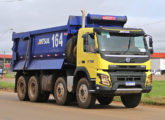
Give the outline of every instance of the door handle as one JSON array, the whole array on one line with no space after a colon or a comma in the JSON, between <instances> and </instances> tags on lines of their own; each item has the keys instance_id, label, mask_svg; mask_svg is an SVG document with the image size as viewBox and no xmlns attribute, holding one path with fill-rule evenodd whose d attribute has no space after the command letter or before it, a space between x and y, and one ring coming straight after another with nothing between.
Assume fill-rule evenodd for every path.
<instances>
[{"instance_id":1,"label":"door handle","mask_svg":"<svg viewBox=\"0 0 165 120\"><path fill-rule=\"evenodd\" d=\"M80 61L83 63L85 63L85 60L82 60L84 61Z\"/></svg>"}]
</instances>

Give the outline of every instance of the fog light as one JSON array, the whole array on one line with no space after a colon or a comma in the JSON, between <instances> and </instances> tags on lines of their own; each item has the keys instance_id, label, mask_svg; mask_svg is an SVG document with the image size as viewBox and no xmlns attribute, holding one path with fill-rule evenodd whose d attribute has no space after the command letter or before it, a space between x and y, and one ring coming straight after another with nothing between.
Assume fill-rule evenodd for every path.
<instances>
[{"instance_id":1,"label":"fog light","mask_svg":"<svg viewBox=\"0 0 165 120\"><path fill-rule=\"evenodd\" d=\"M97 87L95 88L98 90L101 88Z\"/></svg>"},{"instance_id":2,"label":"fog light","mask_svg":"<svg viewBox=\"0 0 165 120\"><path fill-rule=\"evenodd\" d=\"M105 75L101 75L101 83L105 85L111 85L110 81L109 80L109 76Z\"/></svg>"},{"instance_id":3,"label":"fog light","mask_svg":"<svg viewBox=\"0 0 165 120\"><path fill-rule=\"evenodd\" d=\"M146 83L146 86L151 86L152 84L152 74L150 74L149 76L148 74L148 79Z\"/></svg>"}]
</instances>

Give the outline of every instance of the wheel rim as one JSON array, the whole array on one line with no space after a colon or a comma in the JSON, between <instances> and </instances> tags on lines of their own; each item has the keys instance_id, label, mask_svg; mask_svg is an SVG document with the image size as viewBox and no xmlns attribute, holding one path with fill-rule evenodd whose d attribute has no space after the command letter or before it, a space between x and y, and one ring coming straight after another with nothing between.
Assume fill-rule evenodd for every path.
<instances>
[{"instance_id":1,"label":"wheel rim","mask_svg":"<svg viewBox=\"0 0 165 120\"><path fill-rule=\"evenodd\" d=\"M37 90L37 86L35 82L33 81L32 81L29 87L30 87L30 93L32 97L35 96L35 95L37 91L36 88Z\"/></svg>"},{"instance_id":2,"label":"wheel rim","mask_svg":"<svg viewBox=\"0 0 165 120\"><path fill-rule=\"evenodd\" d=\"M18 83L18 91L21 96L23 96L25 93L25 88L26 86L22 78Z\"/></svg>"},{"instance_id":3,"label":"wheel rim","mask_svg":"<svg viewBox=\"0 0 165 120\"><path fill-rule=\"evenodd\" d=\"M57 86L56 91L57 98L58 100L62 100L62 99L64 96L64 85L61 83L60 82Z\"/></svg>"},{"instance_id":4,"label":"wheel rim","mask_svg":"<svg viewBox=\"0 0 165 120\"><path fill-rule=\"evenodd\" d=\"M79 97L81 102L86 102L88 98L88 89L86 84L82 84L79 89Z\"/></svg>"}]
</instances>

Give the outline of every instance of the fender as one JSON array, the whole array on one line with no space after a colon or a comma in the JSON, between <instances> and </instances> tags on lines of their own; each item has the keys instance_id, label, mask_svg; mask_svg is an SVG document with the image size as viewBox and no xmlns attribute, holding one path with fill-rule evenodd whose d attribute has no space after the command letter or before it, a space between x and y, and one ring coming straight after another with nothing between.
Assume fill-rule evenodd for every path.
<instances>
[{"instance_id":1,"label":"fender","mask_svg":"<svg viewBox=\"0 0 165 120\"><path fill-rule=\"evenodd\" d=\"M79 71L84 72L86 73L88 81L89 81L89 90L93 90L95 87L95 85L96 79L92 79L91 80L90 75L88 71L85 67L77 67L74 73L74 76L76 76ZM75 86L75 82L76 82L74 79L74 86L73 91L75 91L76 87Z\"/></svg>"},{"instance_id":2,"label":"fender","mask_svg":"<svg viewBox=\"0 0 165 120\"><path fill-rule=\"evenodd\" d=\"M77 67L74 73L74 75L75 77L77 73L81 71L85 72L89 81L91 81L89 72L88 71L85 67Z\"/></svg>"}]
</instances>

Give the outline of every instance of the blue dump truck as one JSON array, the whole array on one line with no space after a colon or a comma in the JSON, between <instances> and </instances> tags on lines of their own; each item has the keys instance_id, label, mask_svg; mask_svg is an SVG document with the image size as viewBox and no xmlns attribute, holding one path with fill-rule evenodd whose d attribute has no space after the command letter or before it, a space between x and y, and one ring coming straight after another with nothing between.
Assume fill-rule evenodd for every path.
<instances>
[{"instance_id":1,"label":"blue dump truck","mask_svg":"<svg viewBox=\"0 0 165 120\"><path fill-rule=\"evenodd\" d=\"M97 99L101 105L109 105L113 100L114 96L120 96L123 104L128 108L135 108L140 102L142 93L150 92L152 88L152 75L150 71L150 54L153 53L152 41L152 37L146 34L142 29L130 28L123 28L128 18L125 16L102 15L90 14L86 16L84 10L82 16L69 16L68 23L64 26L19 33L13 33L12 37L13 43L12 52L13 50L12 65L12 71L17 72L15 79L15 90L18 94L20 101L29 100L32 102L43 102L48 100L50 94L53 94L57 104L61 105L65 105L76 101L80 107L85 108L92 107Z\"/></svg>"}]
</instances>

